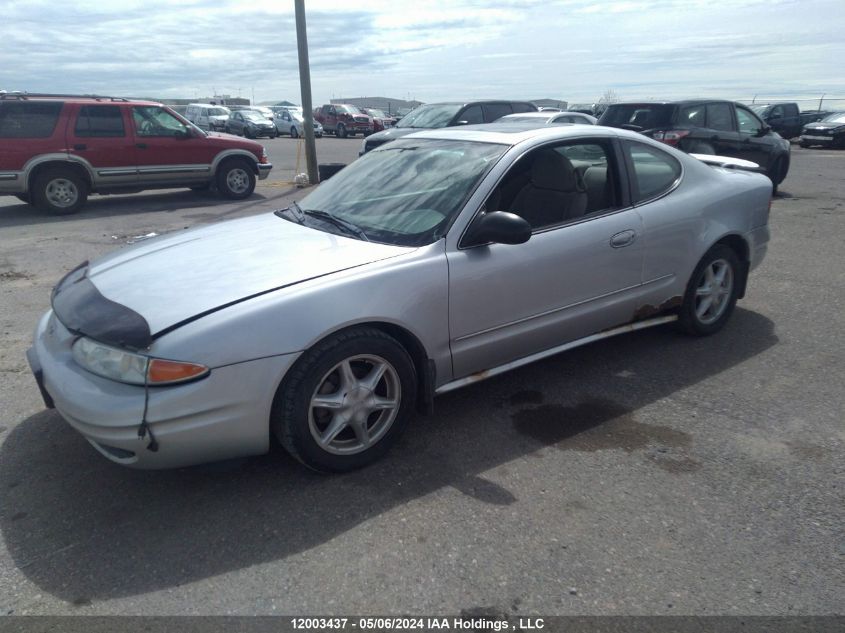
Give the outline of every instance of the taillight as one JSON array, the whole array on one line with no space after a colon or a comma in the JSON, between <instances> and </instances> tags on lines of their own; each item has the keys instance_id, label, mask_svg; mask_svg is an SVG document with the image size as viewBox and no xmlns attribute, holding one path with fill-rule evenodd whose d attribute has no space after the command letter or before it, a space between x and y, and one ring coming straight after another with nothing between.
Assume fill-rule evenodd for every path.
<instances>
[{"instance_id":1,"label":"taillight","mask_svg":"<svg viewBox=\"0 0 845 633\"><path fill-rule=\"evenodd\" d=\"M682 139L690 134L690 130L668 130L666 131L658 131L653 133L652 137L657 140L672 146L676 146L679 142Z\"/></svg>"}]
</instances>

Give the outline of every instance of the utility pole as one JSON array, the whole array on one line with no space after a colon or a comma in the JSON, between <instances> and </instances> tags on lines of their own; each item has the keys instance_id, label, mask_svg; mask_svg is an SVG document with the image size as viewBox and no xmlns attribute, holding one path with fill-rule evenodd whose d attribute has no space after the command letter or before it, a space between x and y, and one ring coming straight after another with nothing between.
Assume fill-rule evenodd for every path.
<instances>
[{"instance_id":1,"label":"utility pole","mask_svg":"<svg viewBox=\"0 0 845 633\"><path fill-rule=\"evenodd\" d=\"M314 185L318 183L318 174L315 139L313 125L313 116L311 86L306 27L304 0L295 0L295 11L301 93L304 123L304 134L306 154L307 173L310 184Z\"/></svg>"}]
</instances>

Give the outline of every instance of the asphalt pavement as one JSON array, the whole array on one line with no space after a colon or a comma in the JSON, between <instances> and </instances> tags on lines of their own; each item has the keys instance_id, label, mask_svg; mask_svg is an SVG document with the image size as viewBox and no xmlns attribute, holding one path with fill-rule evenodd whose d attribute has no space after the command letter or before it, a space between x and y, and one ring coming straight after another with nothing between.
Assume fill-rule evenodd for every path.
<instances>
[{"instance_id":1,"label":"asphalt pavement","mask_svg":"<svg viewBox=\"0 0 845 633\"><path fill-rule=\"evenodd\" d=\"M145 235L269 211L307 193L289 184L297 170L298 142L284 137L265 142L276 169L249 200L234 203L184 190L93 198L77 216L53 217L6 197L0 202L0 614L455 614L477 610L500 614L841 615L845 592L843 330L845 326L845 278L841 242L845 227L845 151L793 149L791 171L772 207L770 250L727 328L713 338L690 339L668 327L641 331L580 348L436 399L434 416L416 418L396 448L372 468L342 476L316 476L278 450L265 456L167 472L137 472L109 463L42 402L24 358L37 319L49 306L49 289L68 269ZM362 140L326 138L318 140L319 162L352 162Z\"/></svg>"}]
</instances>

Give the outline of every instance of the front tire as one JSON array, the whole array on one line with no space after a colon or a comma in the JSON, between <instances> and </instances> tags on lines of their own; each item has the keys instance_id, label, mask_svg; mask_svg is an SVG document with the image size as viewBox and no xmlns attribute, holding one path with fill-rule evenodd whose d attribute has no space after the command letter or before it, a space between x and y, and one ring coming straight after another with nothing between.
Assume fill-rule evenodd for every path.
<instances>
[{"instance_id":1,"label":"front tire","mask_svg":"<svg viewBox=\"0 0 845 633\"><path fill-rule=\"evenodd\" d=\"M290 136L295 139L296 137L297 139L299 135L297 130L295 126L292 126L290 130Z\"/></svg>"},{"instance_id":2,"label":"front tire","mask_svg":"<svg viewBox=\"0 0 845 633\"><path fill-rule=\"evenodd\" d=\"M339 138L346 138L347 134L347 130L343 124L339 124L337 128L336 136Z\"/></svg>"},{"instance_id":3,"label":"front tire","mask_svg":"<svg viewBox=\"0 0 845 633\"><path fill-rule=\"evenodd\" d=\"M768 174L767 174L773 185L773 193L777 192L778 186L782 183L786 176L788 171L788 163L784 157L779 157L772 166Z\"/></svg>"},{"instance_id":4,"label":"front tire","mask_svg":"<svg viewBox=\"0 0 845 633\"><path fill-rule=\"evenodd\" d=\"M244 199L250 196L254 191L256 183L256 177L251 165L244 160L237 159L235 160L229 160L223 163L217 173L217 188L224 197L237 200Z\"/></svg>"},{"instance_id":5,"label":"front tire","mask_svg":"<svg viewBox=\"0 0 845 633\"><path fill-rule=\"evenodd\" d=\"M704 256L695 269L689 281L679 315L678 323L683 330L689 334L697 336L707 336L715 333L722 329L730 317L737 302L740 284L740 262L734 250L723 244L716 244Z\"/></svg>"},{"instance_id":6,"label":"front tire","mask_svg":"<svg viewBox=\"0 0 845 633\"><path fill-rule=\"evenodd\" d=\"M84 205L88 195L88 185L74 170L59 168L50 170L38 175L35 179L31 196L35 206L41 210L58 215L67 215L75 213Z\"/></svg>"},{"instance_id":7,"label":"front tire","mask_svg":"<svg viewBox=\"0 0 845 633\"><path fill-rule=\"evenodd\" d=\"M412 414L416 397L416 375L413 363L407 352L394 338L375 328L357 328L334 334L303 354L285 378L275 397L271 415L271 428L279 441L289 453L308 467L321 472L344 472L363 467L383 456L405 428Z\"/></svg>"}]
</instances>

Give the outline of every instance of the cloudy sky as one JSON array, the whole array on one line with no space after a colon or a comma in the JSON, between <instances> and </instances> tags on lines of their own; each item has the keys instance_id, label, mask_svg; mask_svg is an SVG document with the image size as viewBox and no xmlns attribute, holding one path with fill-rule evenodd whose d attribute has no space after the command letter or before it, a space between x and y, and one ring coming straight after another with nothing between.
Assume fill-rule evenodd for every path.
<instances>
[{"instance_id":1,"label":"cloudy sky","mask_svg":"<svg viewBox=\"0 0 845 633\"><path fill-rule=\"evenodd\" d=\"M390 0L306 0L314 105L335 97L380 96L427 101L499 97L520 99L553 98L574 101L595 101L608 89L623 99L715 96L746 100L756 95L811 97L826 93L845 97L845 0ZM191 98L218 94L300 102L293 0L3 0L0 27L0 89Z\"/></svg>"}]
</instances>

